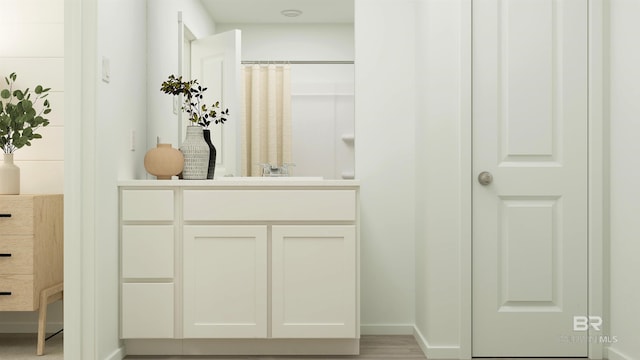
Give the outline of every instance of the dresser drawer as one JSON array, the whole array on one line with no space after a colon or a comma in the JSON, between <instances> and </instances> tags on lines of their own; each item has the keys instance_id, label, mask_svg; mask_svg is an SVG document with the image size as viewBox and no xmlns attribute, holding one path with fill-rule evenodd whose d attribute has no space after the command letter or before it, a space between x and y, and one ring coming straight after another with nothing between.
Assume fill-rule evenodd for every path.
<instances>
[{"instance_id":1,"label":"dresser drawer","mask_svg":"<svg viewBox=\"0 0 640 360\"><path fill-rule=\"evenodd\" d=\"M32 311L37 310L33 289L33 275L0 275L0 311Z\"/></svg>"},{"instance_id":2,"label":"dresser drawer","mask_svg":"<svg viewBox=\"0 0 640 360\"><path fill-rule=\"evenodd\" d=\"M174 194L173 190L122 190L122 203L121 208L122 216L122 220L127 221L172 221L174 218Z\"/></svg>"},{"instance_id":3,"label":"dresser drawer","mask_svg":"<svg viewBox=\"0 0 640 360\"><path fill-rule=\"evenodd\" d=\"M356 221L356 190L184 190L184 221Z\"/></svg>"},{"instance_id":4,"label":"dresser drawer","mask_svg":"<svg viewBox=\"0 0 640 360\"><path fill-rule=\"evenodd\" d=\"M33 234L34 208L33 198L28 196L0 196L0 234L4 235L25 234Z\"/></svg>"},{"instance_id":5,"label":"dresser drawer","mask_svg":"<svg viewBox=\"0 0 640 360\"><path fill-rule=\"evenodd\" d=\"M28 275L33 274L33 236L0 236L0 275L19 275L17 274Z\"/></svg>"}]
</instances>

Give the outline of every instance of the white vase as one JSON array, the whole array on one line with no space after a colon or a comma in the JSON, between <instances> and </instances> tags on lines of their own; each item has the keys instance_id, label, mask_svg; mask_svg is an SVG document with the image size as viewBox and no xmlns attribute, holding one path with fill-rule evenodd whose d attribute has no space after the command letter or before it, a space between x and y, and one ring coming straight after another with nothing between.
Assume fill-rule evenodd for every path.
<instances>
[{"instance_id":1,"label":"white vase","mask_svg":"<svg viewBox=\"0 0 640 360\"><path fill-rule=\"evenodd\" d=\"M4 159L2 163L0 163L0 194L5 195L18 195L20 192L20 171L19 167L14 164L13 157L13 153L9 154L4 154Z\"/></svg>"},{"instance_id":2,"label":"white vase","mask_svg":"<svg viewBox=\"0 0 640 360\"><path fill-rule=\"evenodd\" d=\"M210 150L208 145L205 141L203 135L203 128L200 126L188 126L185 140L180 148L184 156L184 166L182 174L183 179L190 180L198 180L207 178Z\"/></svg>"}]
</instances>

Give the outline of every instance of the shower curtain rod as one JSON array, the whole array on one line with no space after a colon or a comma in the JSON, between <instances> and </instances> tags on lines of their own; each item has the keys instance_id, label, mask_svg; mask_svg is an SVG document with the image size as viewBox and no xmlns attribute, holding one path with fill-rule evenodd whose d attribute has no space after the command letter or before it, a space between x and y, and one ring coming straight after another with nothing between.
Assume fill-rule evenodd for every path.
<instances>
[{"instance_id":1,"label":"shower curtain rod","mask_svg":"<svg viewBox=\"0 0 640 360\"><path fill-rule=\"evenodd\" d=\"M246 60L241 62L241 64L256 64L260 65L265 64L265 65L272 64L283 64L281 65L288 64L354 64L354 61L302 61L294 60L290 61L282 60Z\"/></svg>"}]
</instances>

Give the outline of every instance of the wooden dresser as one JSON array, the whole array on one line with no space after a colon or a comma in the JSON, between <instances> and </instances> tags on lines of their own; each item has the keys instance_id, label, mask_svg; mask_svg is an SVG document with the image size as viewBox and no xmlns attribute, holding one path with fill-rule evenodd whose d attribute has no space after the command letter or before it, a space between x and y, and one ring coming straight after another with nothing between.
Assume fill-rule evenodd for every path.
<instances>
[{"instance_id":1,"label":"wooden dresser","mask_svg":"<svg viewBox=\"0 0 640 360\"><path fill-rule=\"evenodd\" d=\"M0 195L0 311L32 311L41 310L39 336L44 336L44 322L46 322L46 305L41 307L41 296L47 303L55 300L50 297L57 294L56 300L62 298L63 268L63 195Z\"/></svg>"}]
</instances>

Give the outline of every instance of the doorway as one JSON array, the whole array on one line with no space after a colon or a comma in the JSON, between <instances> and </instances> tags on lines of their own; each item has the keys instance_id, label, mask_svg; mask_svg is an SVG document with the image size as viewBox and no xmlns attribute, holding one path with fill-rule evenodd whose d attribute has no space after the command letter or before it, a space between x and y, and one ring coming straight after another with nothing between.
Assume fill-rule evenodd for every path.
<instances>
[{"instance_id":1,"label":"doorway","mask_svg":"<svg viewBox=\"0 0 640 360\"><path fill-rule=\"evenodd\" d=\"M570 340L581 334L574 331L574 317L588 314L588 125L589 96L588 91L588 21L587 2L582 0L565 0L552 2L479 0L473 2L472 53L472 160L473 164L472 211L472 356L477 357L580 357L588 355L588 343Z\"/></svg>"}]
</instances>

